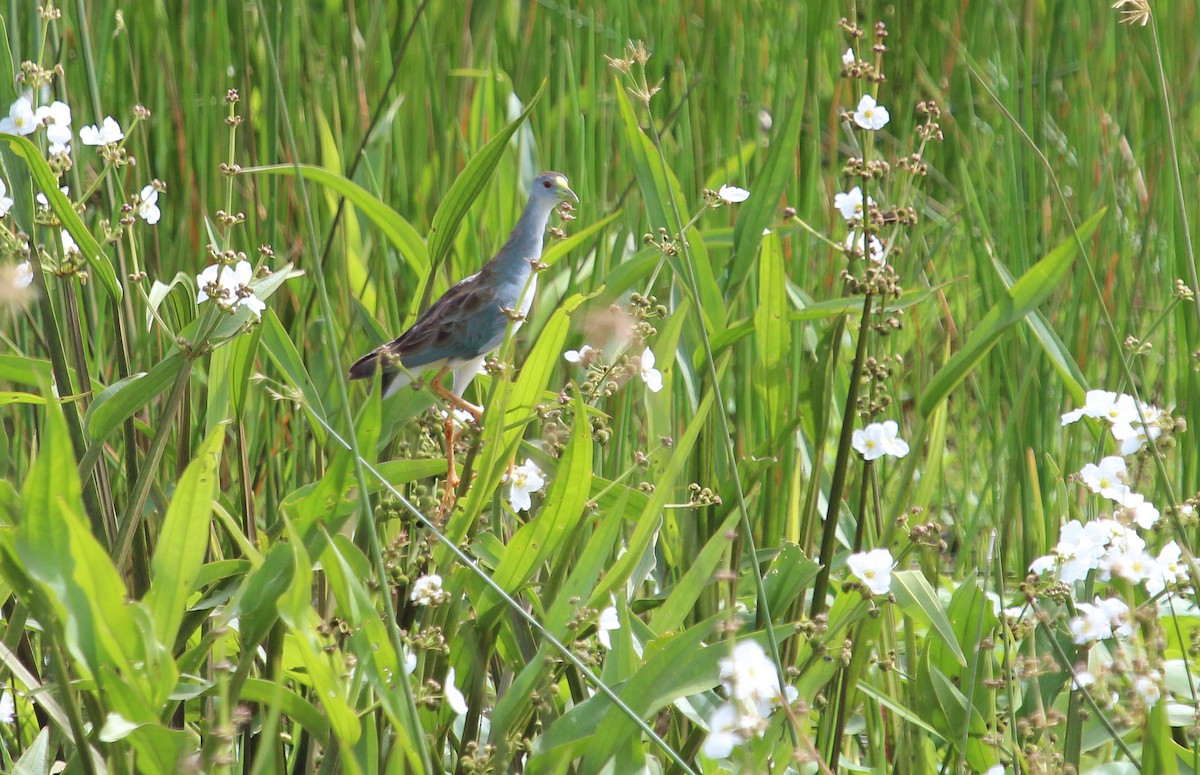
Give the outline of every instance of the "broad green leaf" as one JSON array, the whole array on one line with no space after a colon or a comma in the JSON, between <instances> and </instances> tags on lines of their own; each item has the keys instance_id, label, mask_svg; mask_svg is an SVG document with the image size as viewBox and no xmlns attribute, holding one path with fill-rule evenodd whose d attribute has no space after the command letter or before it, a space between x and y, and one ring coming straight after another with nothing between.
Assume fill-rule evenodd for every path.
<instances>
[{"instance_id":1,"label":"broad green leaf","mask_svg":"<svg viewBox=\"0 0 1200 775\"><path fill-rule=\"evenodd\" d=\"M805 592L820 572L820 564L806 556L802 549L794 543L784 542L777 555L772 561L763 578L769 604L769 609L773 612L785 611L797 597Z\"/></svg>"},{"instance_id":2,"label":"broad green leaf","mask_svg":"<svg viewBox=\"0 0 1200 775\"><path fill-rule=\"evenodd\" d=\"M304 398L303 405L306 411L311 412L325 422L329 423L328 415L323 405L320 393L314 384L297 347L282 325L273 309L266 309L263 314L262 323L261 345L271 360L281 371L290 385L301 392ZM311 422L310 426L315 436L324 444L327 434L321 422Z\"/></svg>"},{"instance_id":3,"label":"broad green leaf","mask_svg":"<svg viewBox=\"0 0 1200 775\"><path fill-rule=\"evenodd\" d=\"M759 263L758 304L754 314L754 325L757 357L755 386L762 398L771 437L776 438L786 424L790 408L786 399L789 394L790 378L788 371L788 360L791 353L791 323L788 317L788 302L786 290L786 275L781 244L778 236L772 234L763 239Z\"/></svg>"},{"instance_id":4,"label":"broad green leaf","mask_svg":"<svg viewBox=\"0 0 1200 775\"><path fill-rule=\"evenodd\" d=\"M1102 209L1081 225L1076 234L1071 236L1028 270L974 328L965 345L938 372L930 382L919 402L920 411L926 416L956 387L961 383L1008 329L1035 309L1053 292L1065 277L1076 255L1079 244L1091 237L1107 210Z\"/></svg>"},{"instance_id":5,"label":"broad green leaf","mask_svg":"<svg viewBox=\"0 0 1200 775\"><path fill-rule=\"evenodd\" d=\"M119 302L124 294L111 261L104 253L99 243L84 224L70 201L59 189L59 182L35 145L23 137L0 134L0 139L7 141L12 151L26 163L37 186L46 197L51 208L65 229L70 233L87 262L92 273L103 287L111 300Z\"/></svg>"},{"instance_id":6,"label":"broad green leaf","mask_svg":"<svg viewBox=\"0 0 1200 775\"><path fill-rule=\"evenodd\" d=\"M930 626L953 655L960 666L966 666L966 658L959 644L958 639L936 592L920 572L907 570L893 572L891 590L899 606L904 613Z\"/></svg>"},{"instance_id":7,"label":"broad green leaf","mask_svg":"<svg viewBox=\"0 0 1200 775\"><path fill-rule=\"evenodd\" d=\"M688 561L686 572L673 587L664 603L654 613L648 626L660 635L677 630L682 627L696 602L706 588L713 583L717 568L728 552L730 544L726 534L737 525L739 514L736 509L731 511L722 524L713 532L711 537L695 558Z\"/></svg>"},{"instance_id":8,"label":"broad green leaf","mask_svg":"<svg viewBox=\"0 0 1200 775\"><path fill-rule=\"evenodd\" d=\"M46 400L43 396L22 392L0 391L0 406L5 406L13 404L45 404Z\"/></svg>"},{"instance_id":9,"label":"broad green leaf","mask_svg":"<svg viewBox=\"0 0 1200 775\"><path fill-rule=\"evenodd\" d=\"M174 382L180 369L190 367L190 363L177 351L172 351L167 357L160 361L148 372L135 373L107 387L96 396L85 414L84 425L90 439L96 442L102 441L126 420L150 402Z\"/></svg>"},{"instance_id":10,"label":"broad green leaf","mask_svg":"<svg viewBox=\"0 0 1200 775\"><path fill-rule=\"evenodd\" d=\"M173 646L194 583L207 552L213 501L219 491L218 469L225 428L219 425L200 446L195 457L179 480L166 513L152 562L153 581L144 601L151 611L158 641L169 647Z\"/></svg>"},{"instance_id":11,"label":"broad green leaf","mask_svg":"<svg viewBox=\"0 0 1200 775\"><path fill-rule=\"evenodd\" d=\"M39 451L22 490L23 515L13 537L14 551L30 577L45 589L54 610L38 614L44 625L55 619L63 626L67 647L78 664L96 677L103 665L132 680L131 663L142 656L137 629L125 602L127 588L104 548L94 536L84 514L80 483L66 425L59 403L47 401Z\"/></svg>"},{"instance_id":12,"label":"broad green leaf","mask_svg":"<svg viewBox=\"0 0 1200 775\"><path fill-rule=\"evenodd\" d=\"M804 96L803 92L792 95L779 132L771 141L765 162L756 179L746 187L752 192L748 200L741 205L733 232L734 254L730 270L730 287L736 289L741 287L749 273L765 228L776 219L780 199L786 187L795 177L795 151L802 123ZM804 84L806 80L800 79L797 83Z\"/></svg>"},{"instance_id":13,"label":"broad green leaf","mask_svg":"<svg viewBox=\"0 0 1200 775\"><path fill-rule=\"evenodd\" d=\"M499 566L493 575L494 581L508 593L513 594L532 577L536 570L562 549L568 538L578 527L590 493L590 480L592 468L593 430L581 398L576 396L575 423L570 440L555 470L545 502L534 517L524 524L509 541ZM485 631L496 608L503 601L488 586L476 608Z\"/></svg>"},{"instance_id":14,"label":"broad green leaf","mask_svg":"<svg viewBox=\"0 0 1200 775\"><path fill-rule=\"evenodd\" d=\"M666 228L670 238L675 238L682 230L683 225L675 212L686 218L686 202L676 176L666 163L651 140L641 129L636 116L623 88L619 86L615 91L623 122L626 143L649 216L651 229ZM696 301L709 332L715 333L725 328L727 315L725 300L716 281L708 251L702 239L688 239L694 265L690 269L695 272L700 298ZM682 254L665 254L665 258L682 282L686 282L689 270L682 262Z\"/></svg>"},{"instance_id":15,"label":"broad green leaf","mask_svg":"<svg viewBox=\"0 0 1200 775\"><path fill-rule=\"evenodd\" d=\"M542 85L528 102L520 115L496 134L487 144L474 155L452 185L439 206L432 220L428 243L429 263L435 269L441 266L450 251L455 236L467 212L483 189L509 145L509 140L524 123L544 93L547 81L543 81Z\"/></svg>"},{"instance_id":16,"label":"broad green leaf","mask_svg":"<svg viewBox=\"0 0 1200 775\"><path fill-rule=\"evenodd\" d=\"M27 357L23 355L3 354L0 358L0 380L36 387L47 384L51 378L52 368L49 361Z\"/></svg>"},{"instance_id":17,"label":"broad green leaf","mask_svg":"<svg viewBox=\"0 0 1200 775\"><path fill-rule=\"evenodd\" d=\"M500 381L485 414L483 450L476 465L476 478L462 509L454 513L445 529L450 541L460 542L465 538L470 526L489 502L518 447L526 427L534 418L534 408L541 400L551 377L558 367L570 327L570 315L585 299L577 294L564 300L543 329L515 382ZM450 554L439 547L436 555L440 569L449 567Z\"/></svg>"},{"instance_id":18,"label":"broad green leaf","mask_svg":"<svg viewBox=\"0 0 1200 775\"><path fill-rule=\"evenodd\" d=\"M667 464L658 476L655 489L641 514L627 543L628 551L617 559L592 595L589 605L600 610L607 606L607 595L627 580L650 549L662 521L662 512L670 497L676 479L689 461L692 450L701 431L705 427L708 414L713 405L714 395L710 389L700 401L695 413L688 423L685 432L676 440ZM727 358L717 365L718 378L723 375L728 362Z\"/></svg>"},{"instance_id":19,"label":"broad green leaf","mask_svg":"<svg viewBox=\"0 0 1200 775\"><path fill-rule=\"evenodd\" d=\"M247 701L260 703L265 707L280 706L285 716L299 724L323 746L328 744L330 733L329 723L317 707L280 683L256 678L248 678L242 688L241 697Z\"/></svg>"},{"instance_id":20,"label":"broad green leaf","mask_svg":"<svg viewBox=\"0 0 1200 775\"><path fill-rule=\"evenodd\" d=\"M49 775L52 762L49 750L50 727L43 727L39 732L33 742L14 764L11 775Z\"/></svg>"},{"instance_id":21,"label":"broad green leaf","mask_svg":"<svg viewBox=\"0 0 1200 775\"><path fill-rule=\"evenodd\" d=\"M571 252L597 236L614 220L623 214L623 210L617 210L602 219L569 236L564 239L551 242L543 251L541 262L551 267Z\"/></svg>"},{"instance_id":22,"label":"broad green leaf","mask_svg":"<svg viewBox=\"0 0 1200 775\"><path fill-rule=\"evenodd\" d=\"M982 717L975 708L970 706L957 687L935 668L929 668L933 692L942 711L945 715L948 726L945 735L949 742L957 746L963 739L962 731L966 729L967 748L961 754L972 771L985 772L998 761L998 752L994 747L987 745L984 741L991 733Z\"/></svg>"},{"instance_id":23,"label":"broad green leaf","mask_svg":"<svg viewBox=\"0 0 1200 775\"><path fill-rule=\"evenodd\" d=\"M712 638L717 617L698 624L683 632L648 645L645 661L633 677L616 687L618 696L643 719L649 719L660 709L680 698L712 688L716 684L719 660L730 653L726 643L704 644ZM597 773L630 737L642 735L633 722L603 694L596 694L564 715L537 740L529 765L529 775L549 771L565 757L584 755L580 773ZM598 736L595 730L604 730L604 734Z\"/></svg>"},{"instance_id":24,"label":"broad green leaf","mask_svg":"<svg viewBox=\"0 0 1200 775\"><path fill-rule=\"evenodd\" d=\"M430 264L425 242L417 231L404 217L381 200L345 177L320 167L302 164L299 168L304 178L327 187L344 197L376 225L396 250L401 254L417 277L422 278L428 274ZM289 176L295 176L297 166L290 164L245 168L244 173L271 174Z\"/></svg>"}]
</instances>

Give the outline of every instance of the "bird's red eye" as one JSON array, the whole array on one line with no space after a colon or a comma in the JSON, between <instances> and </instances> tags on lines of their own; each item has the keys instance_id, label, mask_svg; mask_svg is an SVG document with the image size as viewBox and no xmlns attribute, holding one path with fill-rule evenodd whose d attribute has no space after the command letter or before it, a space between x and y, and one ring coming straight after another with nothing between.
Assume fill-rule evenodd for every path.
<instances>
[{"instance_id":1,"label":"bird's red eye","mask_svg":"<svg viewBox=\"0 0 1200 775\"><path fill-rule=\"evenodd\" d=\"M552 185L550 181L544 181L543 184L544 188L549 189L553 186Z\"/></svg>"}]
</instances>

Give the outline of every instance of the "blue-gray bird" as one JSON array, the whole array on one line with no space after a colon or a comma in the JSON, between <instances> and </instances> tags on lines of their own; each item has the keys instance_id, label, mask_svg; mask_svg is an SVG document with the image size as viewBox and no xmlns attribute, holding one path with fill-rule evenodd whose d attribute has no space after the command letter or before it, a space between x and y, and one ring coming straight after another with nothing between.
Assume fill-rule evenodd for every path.
<instances>
[{"instance_id":1,"label":"blue-gray bird","mask_svg":"<svg viewBox=\"0 0 1200 775\"><path fill-rule=\"evenodd\" d=\"M541 258L544 235L550 215L561 202L579 201L563 174L545 171L534 179L528 203L503 248L476 273L462 280L439 298L412 327L393 341L360 358L349 370L350 379L369 378L382 368L383 397L390 396L424 372L438 369L430 387L455 407L468 411L478 423L483 410L464 400L462 394L478 372L483 360L502 344L510 323L516 331L531 307L537 279L532 266ZM447 494L452 493L458 479L453 463L453 419L448 416L446 426L449 466ZM441 382L446 371L453 372L453 385L448 392Z\"/></svg>"}]
</instances>

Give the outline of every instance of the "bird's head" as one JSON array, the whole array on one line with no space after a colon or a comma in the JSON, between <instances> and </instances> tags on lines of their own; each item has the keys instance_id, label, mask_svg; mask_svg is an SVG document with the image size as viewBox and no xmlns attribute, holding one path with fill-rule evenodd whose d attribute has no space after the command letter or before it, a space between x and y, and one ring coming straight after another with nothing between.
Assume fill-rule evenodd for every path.
<instances>
[{"instance_id":1,"label":"bird's head","mask_svg":"<svg viewBox=\"0 0 1200 775\"><path fill-rule=\"evenodd\" d=\"M543 172L534 179L530 198L543 198L558 202L569 201L575 203L579 202L578 196L570 189L566 177L560 173L554 172Z\"/></svg>"}]
</instances>

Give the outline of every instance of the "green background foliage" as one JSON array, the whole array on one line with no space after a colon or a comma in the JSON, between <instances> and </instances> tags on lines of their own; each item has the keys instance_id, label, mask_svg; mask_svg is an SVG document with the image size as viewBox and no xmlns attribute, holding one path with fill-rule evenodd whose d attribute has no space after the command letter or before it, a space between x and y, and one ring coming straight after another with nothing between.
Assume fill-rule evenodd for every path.
<instances>
[{"instance_id":1,"label":"green background foliage","mask_svg":"<svg viewBox=\"0 0 1200 775\"><path fill-rule=\"evenodd\" d=\"M1174 297L1174 279L1196 285L1186 223L1197 181L1193 3L1172 3L1147 27L1121 25L1108 3L446 2L410 3L68 3L54 22L11 0L1 24L0 105L17 99L22 61L63 69L45 97L69 102L77 128L115 115L137 164L112 168L76 139L69 171L46 164L44 137L4 138L0 159L15 209L0 225L45 248L47 269L61 256L56 220L76 238L88 277L40 271L33 299L6 307L0 356L0 674L16 698L17 721L0 729L0 767L39 774L61 758L71 771L484 772L720 771L698 753L720 702L718 667L736 637L761 641L801 700L744 750L741 772L861 765L874 772L1035 770L1049 759L1081 768L1132 761L1180 772L1200 770L1192 741L1162 705L1131 726L1083 711L1067 680L1078 658L1061 614L1022 640L1001 626L989 597L1012 606L1031 560L1052 550L1062 520L1097 510L1066 476L1112 447L1096 426L1059 427L1089 387L1132 392L1196 426L1198 306ZM549 243L531 319L466 395L487 409L482 427L465 435L458 509L429 528L446 467L430 391L406 390L388 401L344 376L351 361L409 326L431 301L498 250L525 201L524 185L542 168L564 172L582 202ZM892 160L892 174L867 189L883 206L912 208L916 224L891 231L898 295L870 309L843 283L845 226L833 205L849 155ZM196 276L211 262L210 245L261 264L262 321L196 304ZM1165 510L1200 488L1196 447L1185 433L1160 462L1139 465L1137 489ZM909 457L864 466L841 431L867 422L850 396L861 394L910 441ZM869 600L847 581L846 555L885 546L899 559L890 601ZM864 24L859 56L873 62L874 22L887 24L880 85L842 78L843 16ZM114 232L123 205L154 177L164 182L161 223ZM509 510L504 473L528 457L548 473L529 513ZM918 149L923 100L939 104L944 141L926 147L927 176L908 175L894 161ZM868 85L892 114L887 128L865 140L843 120ZM425 608L409 599L413 580L439 572L451 599ZM1157 654L1184 659L1194 619L1181 610ZM651 346L666 387L650 393L628 359ZM586 344L604 348L605 375L565 363L562 352ZM709 208L704 191L729 183L751 190L745 204ZM597 614L612 604L621 624L608 649L597 644ZM1149 543L1190 545L1186 525L1166 519ZM470 709L459 718L442 699L450 667ZM633 342L612 337L615 304L640 334ZM651 58L623 74L628 41L642 41ZM1051 666L1031 677L1015 673L1023 658ZM23 258L6 239L3 264Z\"/></svg>"}]
</instances>

